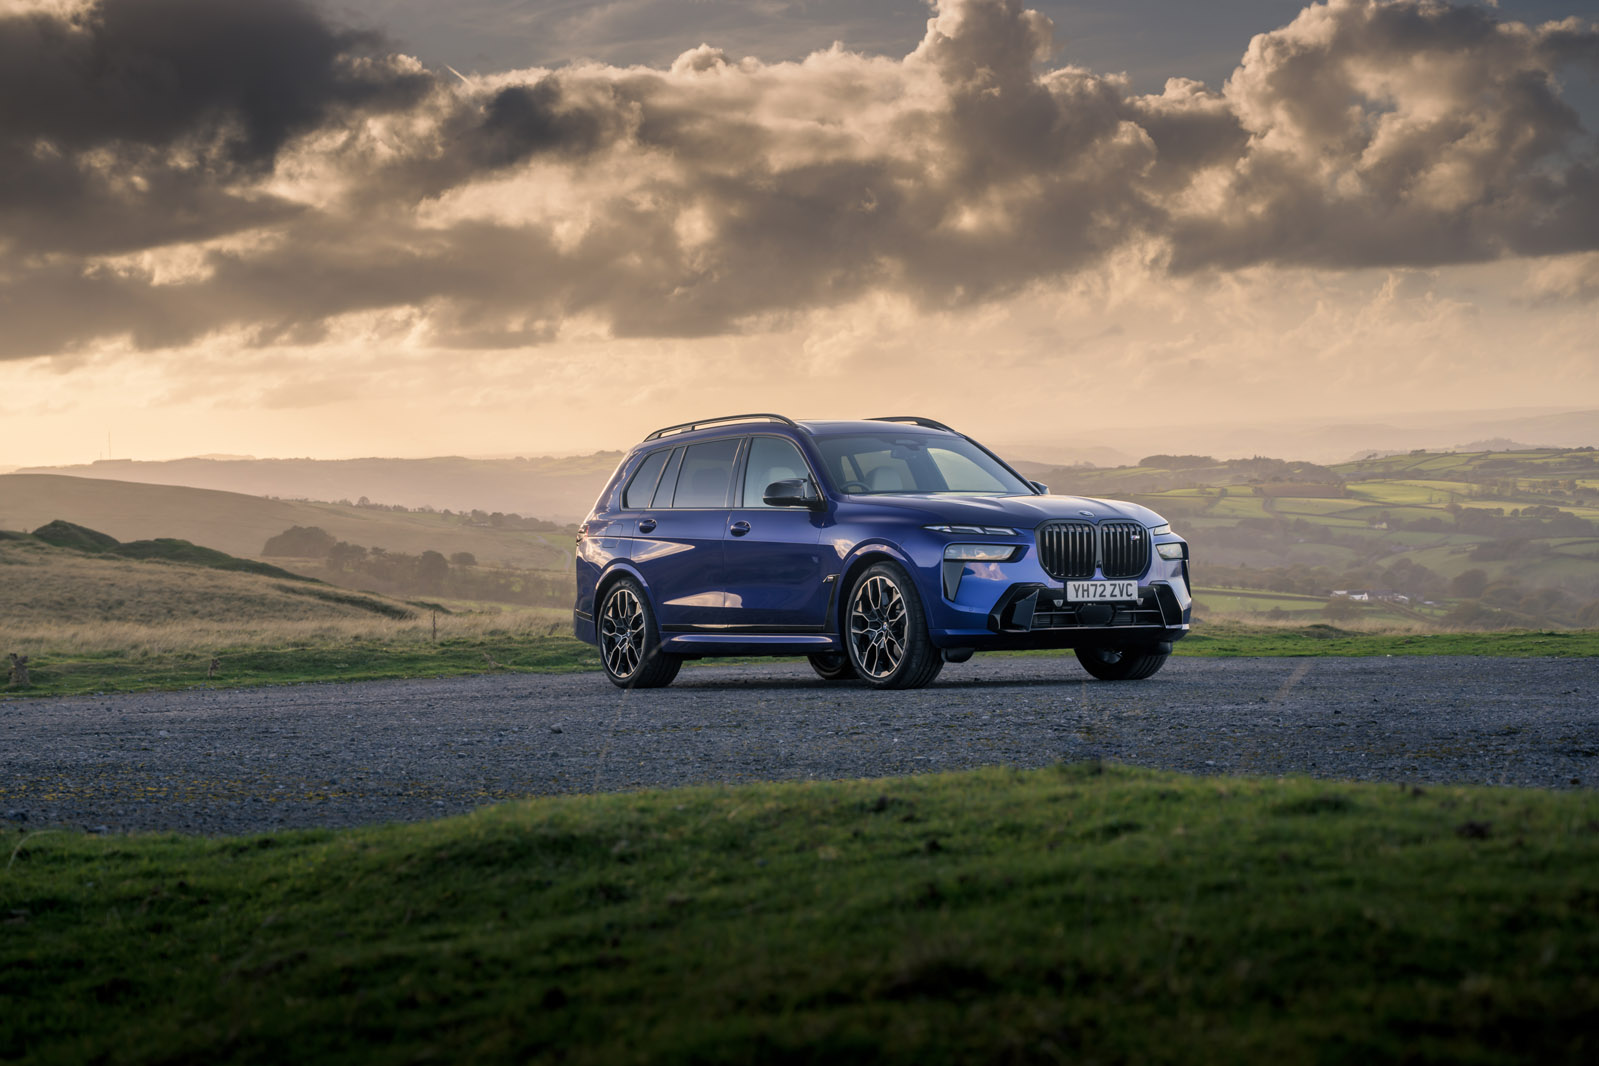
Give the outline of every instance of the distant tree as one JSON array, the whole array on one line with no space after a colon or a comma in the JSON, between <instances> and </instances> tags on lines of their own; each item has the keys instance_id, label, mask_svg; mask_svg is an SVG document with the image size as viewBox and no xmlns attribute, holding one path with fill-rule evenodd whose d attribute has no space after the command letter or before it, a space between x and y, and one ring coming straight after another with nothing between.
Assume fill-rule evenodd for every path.
<instances>
[{"instance_id":1,"label":"distant tree","mask_svg":"<svg viewBox=\"0 0 1599 1066\"><path fill-rule=\"evenodd\" d=\"M1475 600L1482 595L1488 584L1488 577L1485 571L1478 569L1469 569L1456 576L1450 583L1450 594L1458 598Z\"/></svg>"},{"instance_id":2,"label":"distant tree","mask_svg":"<svg viewBox=\"0 0 1599 1066\"><path fill-rule=\"evenodd\" d=\"M1190 469L1217 465L1217 461L1212 457L1199 455L1179 455L1157 454L1140 459L1137 465L1141 467L1170 470Z\"/></svg>"},{"instance_id":3,"label":"distant tree","mask_svg":"<svg viewBox=\"0 0 1599 1066\"><path fill-rule=\"evenodd\" d=\"M368 553L365 547L347 542L339 541L329 551L327 558L327 564L330 568L341 571L355 568L367 558Z\"/></svg>"},{"instance_id":4,"label":"distant tree","mask_svg":"<svg viewBox=\"0 0 1599 1066\"><path fill-rule=\"evenodd\" d=\"M464 551L452 553L449 560L452 565L466 567L476 567L477 561L473 553Z\"/></svg>"},{"instance_id":5,"label":"distant tree","mask_svg":"<svg viewBox=\"0 0 1599 1066\"><path fill-rule=\"evenodd\" d=\"M313 558L325 558L337 542L334 537L319 527L308 527L294 526L284 532L268 539L262 550L262 556Z\"/></svg>"},{"instance_id":6,"label":"distant tree","mask_svg":"<svg viewBox=\"0 0 1599 1066\"><path fill-rule=\"evenodd\" d=\"M443 584L449 573L449 563L441 553L433 550L425 550L418 559L416 572L418 581L424 592L435 594L442 590Z\"/></svg>"}]
</instances>

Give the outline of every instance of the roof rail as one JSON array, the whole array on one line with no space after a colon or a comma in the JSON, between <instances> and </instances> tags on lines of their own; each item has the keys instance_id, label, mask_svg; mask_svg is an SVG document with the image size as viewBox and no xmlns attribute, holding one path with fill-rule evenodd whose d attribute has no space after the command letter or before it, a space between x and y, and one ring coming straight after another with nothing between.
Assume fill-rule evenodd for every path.
<instances>
[{"instance_id":1,"label":"roof rail","mask_svg":"<svg viewBox=\"0 0 1599 1066\"><path fill-rule=\"evenodd\" d=\"M910 423L927 428L942 430L954 433L958 432L951 427L935 420L919 416L880 416L870 419L877 421Z\"/></svg>"},{"instance_id":2,"label":"roof rail","mask_svg":"<svg viewBox=\"0 0 1599 1066\"><path fill-rule=\"evenodd\" d=\"M755 420L766 420L780 423L798 428L798 423L786 416L768 413L753 413L718 417L664 427L649 434L644 440L655 440L670 434L688 432L702 427L725 422L739 422Z\"/></svg>"}]
</instances>

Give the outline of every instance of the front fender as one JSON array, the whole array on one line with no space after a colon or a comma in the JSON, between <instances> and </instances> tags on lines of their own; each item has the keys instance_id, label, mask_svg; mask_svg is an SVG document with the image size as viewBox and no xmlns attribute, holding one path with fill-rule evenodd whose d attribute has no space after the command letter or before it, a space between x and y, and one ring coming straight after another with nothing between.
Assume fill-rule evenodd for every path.
<instances>
[{"instance_id":1,"label":"front fender","mask_svg":"<svg viewBox=\"0 0 1599 1066\"><path fill-rule=\"evenodd\" d=\"M859 573L878 561L891 560L902 566L916 585L918 594L923 602L924 618L931 627L932 620L927 614L927 594L920 581L915 560L898 545L883 541L868 541L855 546L841 562L838 583L831 620L839 635L847 631L844 621L849 597Z\"/></svg>"}]
</instances>

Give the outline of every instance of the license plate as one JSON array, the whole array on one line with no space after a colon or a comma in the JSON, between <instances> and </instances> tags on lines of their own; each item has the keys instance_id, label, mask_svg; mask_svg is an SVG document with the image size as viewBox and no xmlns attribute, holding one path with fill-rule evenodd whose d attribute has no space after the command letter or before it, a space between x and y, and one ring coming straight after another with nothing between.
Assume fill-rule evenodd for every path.
<instances>
[{"instance_id":1,"label":"license plate","mask_svg":"<svg viewBox=\"0 0 1599 1066\"><path fill-rule=\"evenodd\" d=\"M1137 599L1137 580L1081 580L1066 582L1066 598L1068 602L1132 601Z\"/></svg>"}]
</instances>

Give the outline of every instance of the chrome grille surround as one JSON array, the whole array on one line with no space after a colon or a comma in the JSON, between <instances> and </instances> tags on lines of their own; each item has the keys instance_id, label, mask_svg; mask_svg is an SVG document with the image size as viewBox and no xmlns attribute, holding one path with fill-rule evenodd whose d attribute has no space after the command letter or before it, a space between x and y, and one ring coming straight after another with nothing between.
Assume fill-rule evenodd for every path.
<instances>
[{"instance_id":1,"label":"chrome grille surround","mask_svg":"<svg viewBox=\"0 0 1599 1066\"><path fill-rule=\"evenodd\" d=\"M1098 524L1084 521L1060 520L1043 523L1035 530L1040 564L1051 577L1062 581L1092 578L1098 566L1105 578L1129 578L1141 576L1149 568L1151 540L1146 529L1138 522L1110 521Z\"/></svg>"}]
</instances>

